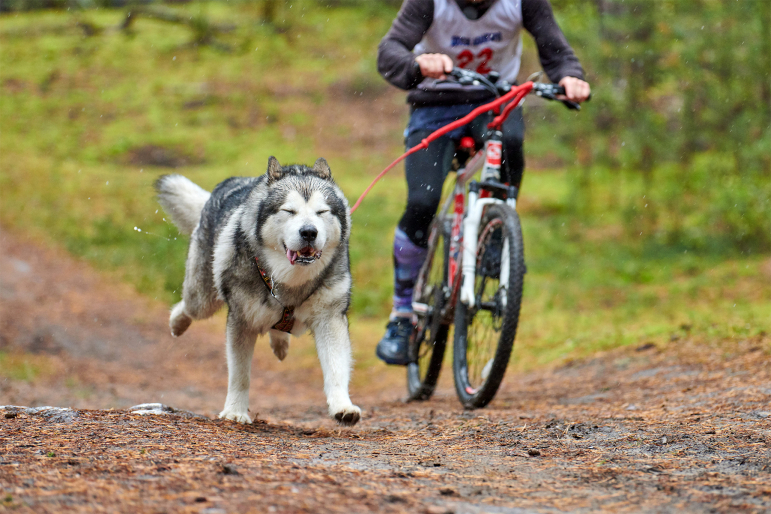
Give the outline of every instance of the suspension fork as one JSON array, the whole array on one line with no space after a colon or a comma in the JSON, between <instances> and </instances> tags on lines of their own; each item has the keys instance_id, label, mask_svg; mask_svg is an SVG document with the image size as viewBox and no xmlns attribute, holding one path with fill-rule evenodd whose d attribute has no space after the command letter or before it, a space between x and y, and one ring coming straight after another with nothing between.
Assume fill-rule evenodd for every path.
<instances>
[{"instance_id":1,"label":"suspension fork","mask_svg":"<svg viewBox=\"0 0 771 514\"><path fill-rule=\"evenodd\" d=\"M460 291L460 301L470 308L475 307L475 295L474 290L476 266L476 258L478 238L478 232L484 210L486 206L503 202L495 198L478 198L478 193L474 192L469 192L469 206L467 215L463 222L463 243L462 266L462 279Z\"/></svg>"}]
</instances>

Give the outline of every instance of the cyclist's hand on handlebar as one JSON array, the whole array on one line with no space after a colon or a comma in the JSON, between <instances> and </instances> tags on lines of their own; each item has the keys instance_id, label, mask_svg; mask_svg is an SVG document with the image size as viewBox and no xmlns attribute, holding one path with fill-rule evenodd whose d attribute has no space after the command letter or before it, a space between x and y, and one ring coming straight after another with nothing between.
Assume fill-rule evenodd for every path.
<instances>
[{"instance_id":1,"label":"cyclist's hand on handlebar","mask_svg":"<svg viewBox=\"0 0 771 514\"><path fill-rule=\"evenodd\" d=\"M591 90L588 83L580 79L573 77L565 77L558 83L565 88L565 95L558 95L556 99L563 100L567 100L578 103L585 101L591 96Z\"/></svg>"},{"instance_id":2,"label":"cyclist's hand on handlebar","mask_svg":"<svg viewBox=\"0 0 771 514\"><path fill-rule=\"evenodd\" d=\"M452 71L453 67L453 63L450 57L444 54L420 54L415 60L419 65L421 74L425 77L443 80L447 78L445 74Z\"/></svg>"}]
</instances>

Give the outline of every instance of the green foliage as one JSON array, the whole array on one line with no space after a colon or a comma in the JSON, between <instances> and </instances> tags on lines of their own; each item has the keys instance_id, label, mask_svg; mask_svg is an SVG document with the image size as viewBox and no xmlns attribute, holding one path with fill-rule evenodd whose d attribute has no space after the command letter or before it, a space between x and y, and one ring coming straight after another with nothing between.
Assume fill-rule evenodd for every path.
<instances>
[{"instance_id":1,"label":"green foliage","mask_svg":"<svg viewBox=\"0 0 771 514\"><path fill-rule=\"evenodd\" d=\"M628 0L554 0L554 6L562 28L584 64L594 91L592 102L568 124L556 126L557 137L575 150L577 168L600 164L640 178L631 196L620 194L628 229L634 231L644 225L643 235L674 244L703 248L710 245L741 251L763 251L771 249L771 188L771 60L768 51L771 39L771 10L768 2L715 0L670 1ZM546 140L556 127L542 124L532 115L533 140ZM647 210L641 211L641 197L646 197Z\"/></svg>"}]
</instances>

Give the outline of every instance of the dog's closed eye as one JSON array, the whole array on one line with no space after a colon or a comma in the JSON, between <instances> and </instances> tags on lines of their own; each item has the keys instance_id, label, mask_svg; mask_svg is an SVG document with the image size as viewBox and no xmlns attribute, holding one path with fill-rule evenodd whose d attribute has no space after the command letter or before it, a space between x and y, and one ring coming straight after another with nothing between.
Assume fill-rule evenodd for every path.
<instances>
[{"instance_id":1,"label":"dog's closed eye","mask_svg":"<svg viewBox=\"0 0 771 514\"><path fill-rule=\"evenodd\" d=\"M315 213L319 216L321 216L323 214L330 212L329 209L325 209L327 210L320 210Z\"/></svg>"},{"instance_id":2,"label":"dog's closed eye","mask_svg":"<svg viewBox=\"0 0 771 514\"><path fill-rule=\"evenodd\" d=\"M282 208L281 211L286 212L292 215L298 214L297 213L297 211L290 209L288 209Z\"/></svg>"}]
</instances>

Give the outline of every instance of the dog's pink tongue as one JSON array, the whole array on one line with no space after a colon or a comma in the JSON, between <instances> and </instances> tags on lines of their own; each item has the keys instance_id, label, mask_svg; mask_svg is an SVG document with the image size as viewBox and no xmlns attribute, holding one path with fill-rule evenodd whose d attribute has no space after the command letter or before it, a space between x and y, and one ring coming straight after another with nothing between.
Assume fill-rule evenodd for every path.
<instances>
[{"instance_id":1,"label":"dog's pink tongue","mask_svg":"<svg viewBox=\"0 0 771 514\"><path fill-rule=\"evenodd\" d=\"M293 250L287 250L287 257L290 262L291 265L295 265L294 264L297 258L297 252Z\"/></svg>"}]
</instances>

